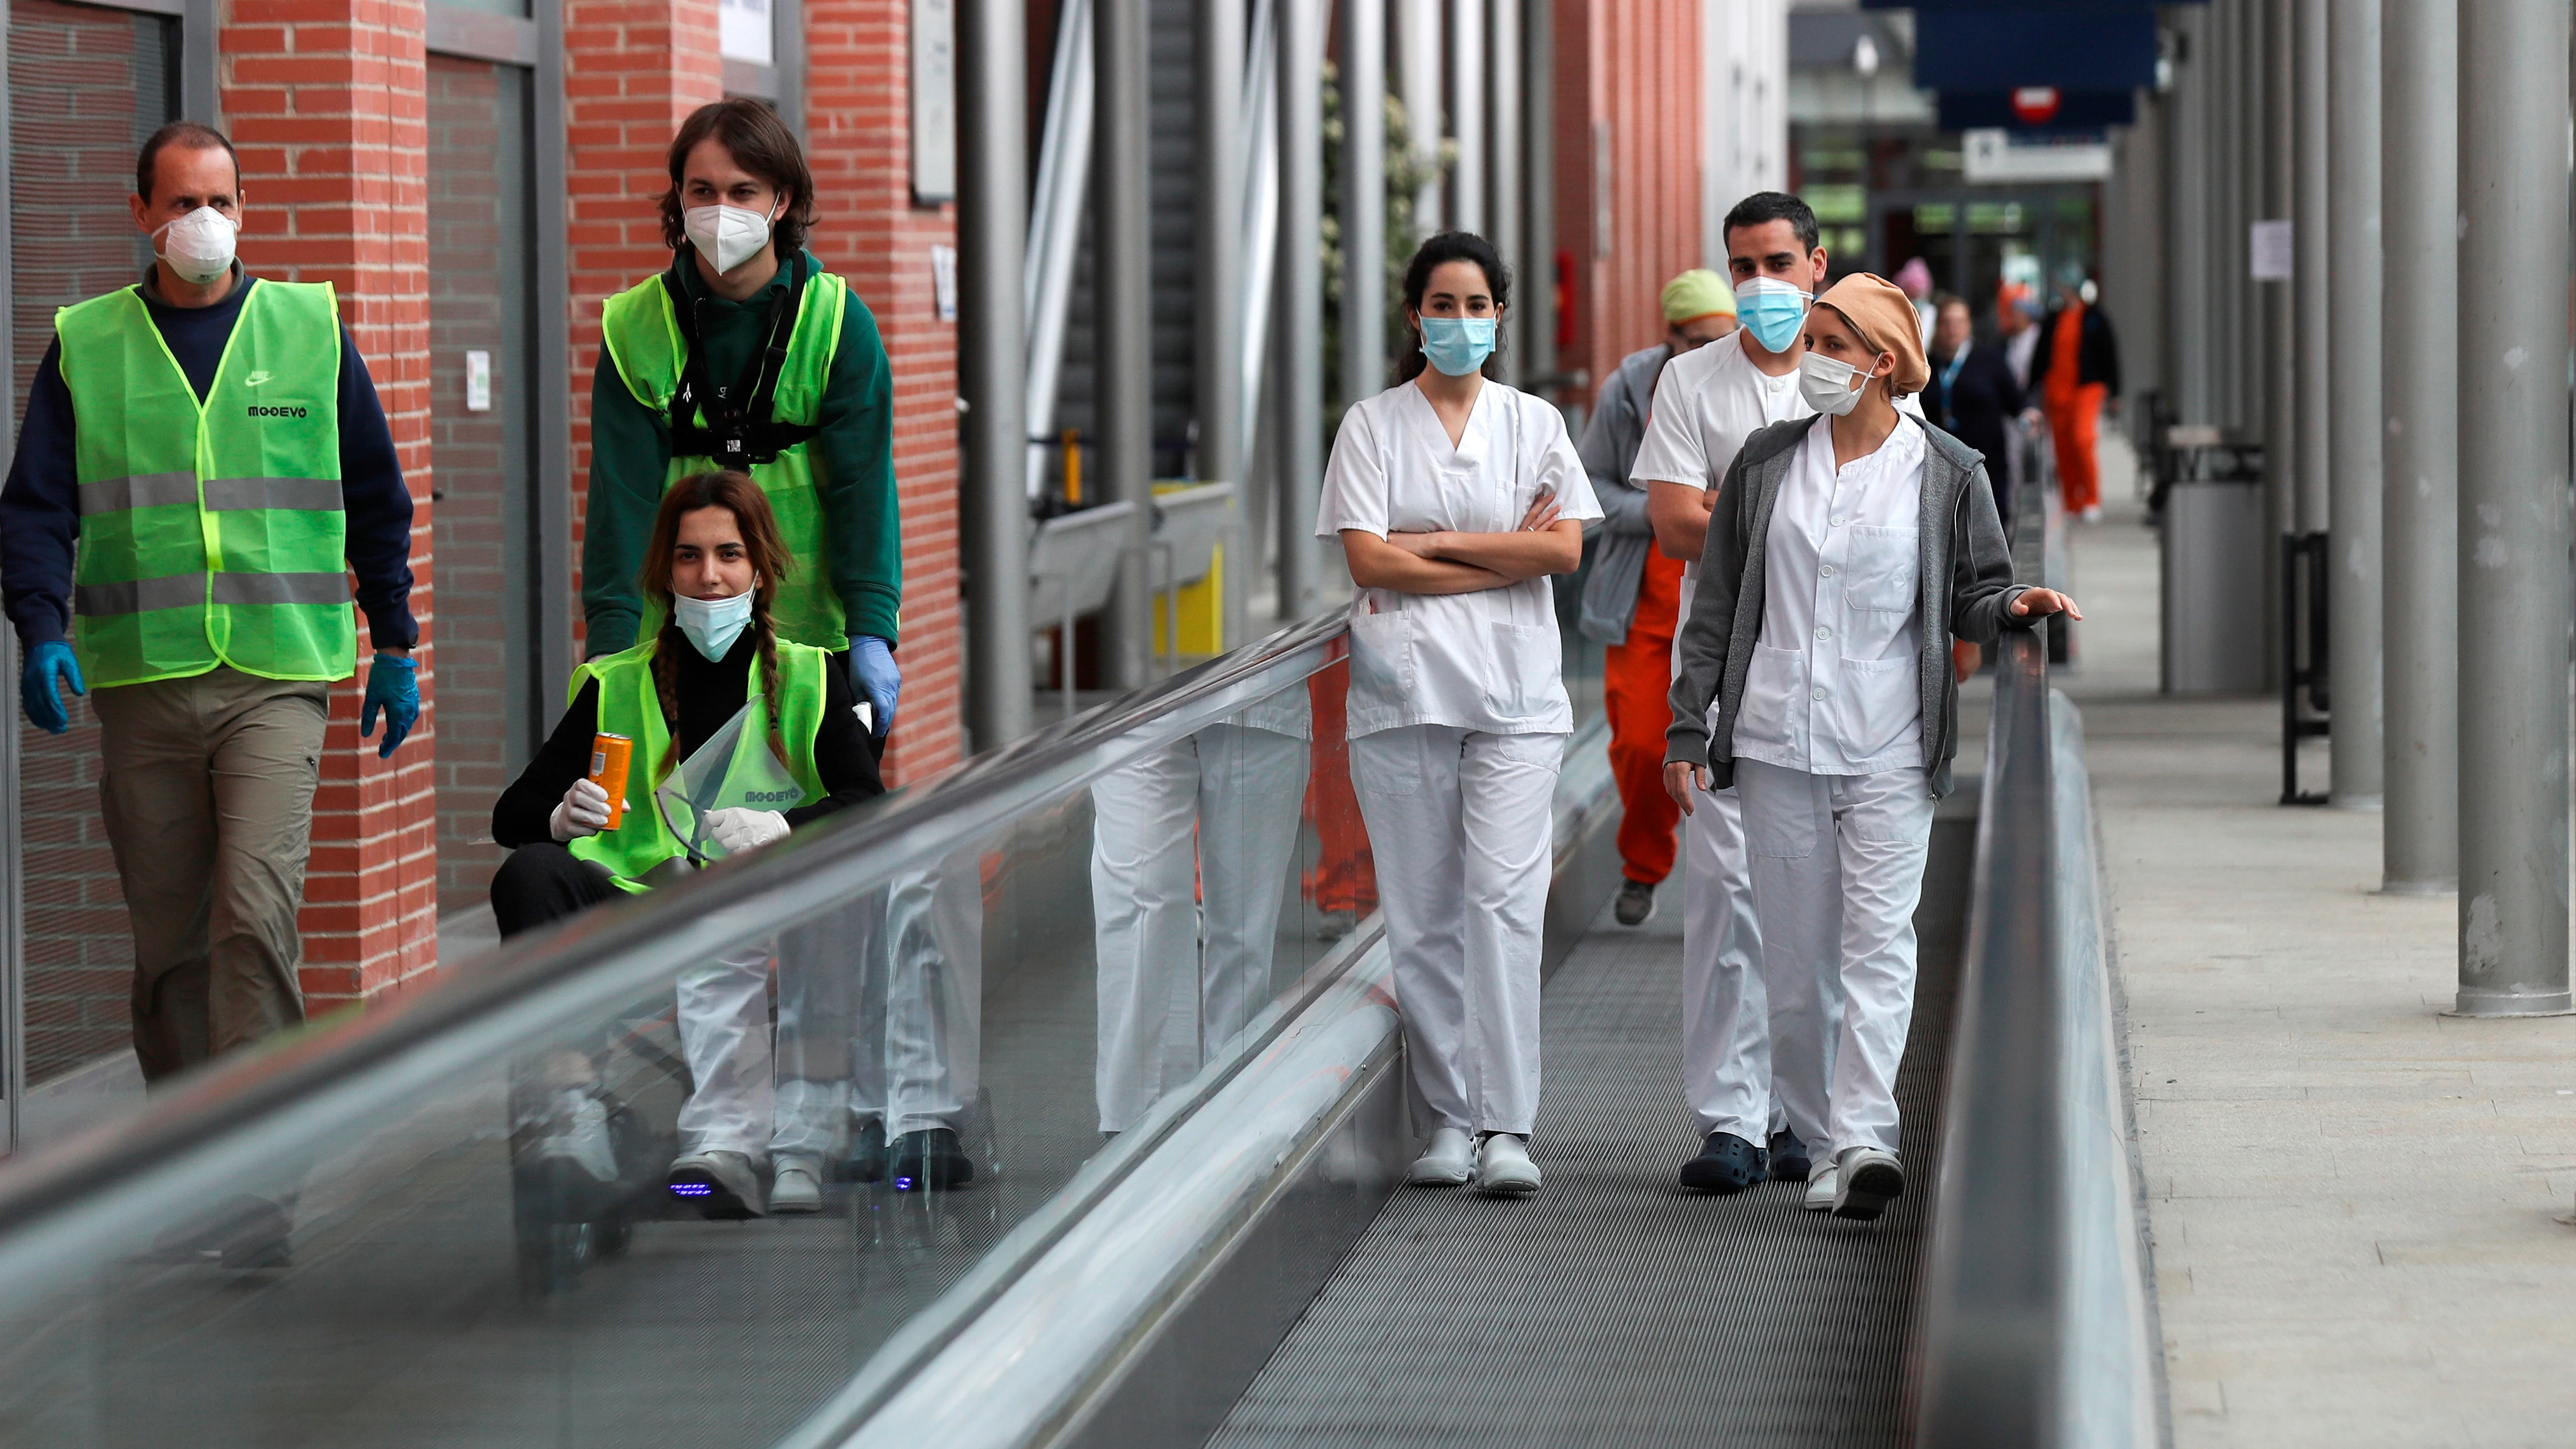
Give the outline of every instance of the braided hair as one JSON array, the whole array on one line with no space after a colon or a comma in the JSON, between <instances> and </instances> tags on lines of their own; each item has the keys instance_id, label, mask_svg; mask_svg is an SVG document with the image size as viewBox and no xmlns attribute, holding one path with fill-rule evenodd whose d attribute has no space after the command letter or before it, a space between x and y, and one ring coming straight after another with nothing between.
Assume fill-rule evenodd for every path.
<instances>
[{"instance_id":1,"label":"braided hair","mask_svg":"<svg viewBox=\"0 0 2576 1449\"><path fill-rule=\"evenodd\" d=\"M761 692L767 704L770 745L781 761L789 758L783 737L776 636L771 612L779 580L794 567L765 494L746 472L713 468L685 476L669 486L658 511L639 581L645 595L660 605L665 619L654 643L653 672L659 705L667 728L676 734L678 713L675 689L678 652L693 648L677 623L672 579L683 517L712 507L730 511L755 578L749 630L758 648ZM664 773L673 766L666 756Z\"/></svg>"}]
</instances>

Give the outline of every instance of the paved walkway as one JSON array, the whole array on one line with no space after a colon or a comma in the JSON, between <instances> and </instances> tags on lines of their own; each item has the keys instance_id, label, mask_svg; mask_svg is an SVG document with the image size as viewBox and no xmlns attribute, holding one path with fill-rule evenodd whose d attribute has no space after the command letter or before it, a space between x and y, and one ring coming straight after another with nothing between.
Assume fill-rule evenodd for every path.
<instances>
[{"instance_id":1,"label":"paved walkway","mask_svg":"<svg viewBox=\"0 0 2576 1449\"><path fill-rule=\"evenodd\" d=\"M2118 964L2123 982L2176 1446L2565 1445L2576 1443L2576 1229L2558 1223L2576 1195L2576 1018L2473 1022L2440 1016L2454 995L2454 899L2379 896L2379 816L2278 806L2277 704L2267 699L2184 701L2156 696L2156 546L2132 504L2075 533L2076 590L2090 617L2079 668L2059 678L2084 713Z\"/></svg>"}]
</instances>

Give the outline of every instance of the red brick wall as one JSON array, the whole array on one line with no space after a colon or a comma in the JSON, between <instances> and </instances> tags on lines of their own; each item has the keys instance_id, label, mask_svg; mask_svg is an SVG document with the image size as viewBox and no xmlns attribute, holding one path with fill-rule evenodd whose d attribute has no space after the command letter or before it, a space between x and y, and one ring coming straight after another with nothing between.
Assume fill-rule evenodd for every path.
<instances>
[{"instance_id":1,"label":"red brick wall","mask_svg":"<svg viewBox=\"0 0 2576 1449\"><path fill-rule=\"evenodd\" d=\"M335 283L341 308L382 399L415 501L413 610L433 638L430 488L423 10L420 0L231 0L221 39L223 109L243 163L246 209L241 251L247 264L268 277ZM303 914L304 990L314 1011L393 988L436 962L434 653L421 653L424 718L395 760L383 761L356 734L367 644L362 636L360 676L334 689Z\"/></svg>"},{"instance_id":2,"label":"red brick wall","mask_svg":"<svg viewBox=\"0 0 2576 1449\"><path fill-rule=\"evenodd\" d=\"M578 607L580 543L589 463L589 402L601 336L600 317L604 299L669 266L670 253L662 241L656 199L668 186L665 153L677 126L696 107L723 97L716 0L564 0L571 359L571 402L576 652L582 628Z\"/></svg>"},{"instance_id":3,"label":"red brick wall","mask_svg":"<svg viewBox=\"0 0 2576 1449\"><path fill-rule=\"evenodd\" d=\"M900 654L905 678L899 721L885 763L889 784L916 783L955 764L961 755L962 624L959 603L958 500L959 476L955 324L936 320L930 247L956 244L955 207L918 208L910 200L908 5L901 0L807 0L809 158L820 214L811 245L870 306L886 342L895 388L895 468L902 501L905 590Z\"/></svg>"},{"instance_id":4,"label":"red brick wall","mask_svg":"<svg viewBox=\"0 0 2576 1449\"><path fill-rule=\"evenodd\" d=\"M1587 369L1594 389L1629 352L1651 345L1663 335L1657 296L1673 274L1702 264L1700 213L1702 126L1700 4L1695 0L1567 0L1556 6L1556 245L1573 253L1577 296L1573 344L1559 353L1562 370ZM1601 245L1596 186L1609 185L1609 237ZM1598 126L1609 127L1608 176L1598 176Z\"/></svg>"}]
</instances>

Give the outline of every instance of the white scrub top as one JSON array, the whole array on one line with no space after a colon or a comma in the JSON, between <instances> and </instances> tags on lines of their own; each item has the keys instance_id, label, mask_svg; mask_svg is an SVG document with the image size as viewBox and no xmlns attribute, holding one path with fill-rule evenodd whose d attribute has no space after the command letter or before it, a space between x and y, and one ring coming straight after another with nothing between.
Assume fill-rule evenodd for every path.
<instances>
[{"instance_id":1,"label":"white scrub top","mask_svg":"<svg viewBox=\"0 0 2576 1449\"><path fill-rule=\"evenodd\" d=\"M1562 520L1590 521L1603 515L1561 415L1549 402L1487 379L1455 448L1427 398L1410 382L1350 406L1342 421L1323 480L1316 535L1337 541L1343 530L1513 532L1540 491L1553 490ZM1544 577L1457 596L1361 589L1353 605L1347 735L1354 737L1408 725L1435 724L1501 734L1571 732L1552 586Z\"/></svg>"},{"instance_id":2,"label":"white scrub top","mask_svg":"<svg viewBox=\"0 0 2576 1449\"><path fill-rule=\"evenodd\" d=\"M1829 425L1810 427L1778 492L1767 531L1763 622L1747 675L1733 738L1734 755L1816 775L1860 775L1923 765L1920 662L1920 510L1926 439L1920 420L1904 416L1877 451L1836 469Z\"/></svg>"},{"instance_id":3,"label":"white scrub top","mask_svg":"<svg viewBox=\"0 0 2576 1449\"><path fill-rule=\"evenodd\" d=\"M1746 439L1755 431L1770 424L1814 414L1800 392L1796 369L1776 378L1765 373L1745 356L1741 329L1672 359L1665 367L1653 398L1647 428L1629 477L1640 487L1657 480L1703 490L1718 488ZM1678 597L1675 657L1678 661L1678 624L1688 621L1694 603L1697 559L1686 560Z\"/></svg>"}]
</instances>

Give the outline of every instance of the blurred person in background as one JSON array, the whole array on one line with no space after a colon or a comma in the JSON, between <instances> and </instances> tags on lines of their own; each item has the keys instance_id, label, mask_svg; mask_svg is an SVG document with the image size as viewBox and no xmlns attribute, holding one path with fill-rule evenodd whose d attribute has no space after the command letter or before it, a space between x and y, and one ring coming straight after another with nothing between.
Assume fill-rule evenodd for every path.
<instances>
[{"instance_id":1,"label":"blurred person in background","mask_svg":"<svg viewBox=\"0 0 2576 1449\"><path fill-rule=\"evenodd\" d=\"M2097 305L2098 288L2078 264L2071 263L2062 271L2058 305L2042 326L2036 346L2031 388L2042 400L2053 435L2062 502L2068 512L2090 523L2100 518L2098 426L2102 412L2120 390L2119 351L2110 321Z\"/></svg>"},{"instance_id":2,"label":"blurred person in background","mask_svg":"<svg viewBox=\"0 0 2576 1449\"><path fill-rule=\"evenodd\" d=\"M1624 879L1613 910L1621 925L1640 926L1653 914L1655 890L1675 866L1678 812L1662 788L1663 731L1668 719L1671 643L1678 621L1684 563L1656 549L1646 490L1628 479L1644 435L1656 384L1667 362L1735 331L1738 315L1733 288L1715 272L1697 268L1674 276L1661 293L1666 340L1627 356L1600 390L1578 450L1605 516L1597 526L1593 561L1584 586L1578 626L1585 636L1605 645L1604 697L1611 729L1610 754L1624 813L1617 838Z\"/></svg>"},{"instance_id":3,"label":"blurred person in background","mask_svg":"<svg viewBox=\"0 0 2576 1449\"><path fill-rule=\"evenodd\" d=\"M2036 298L2027 286L2017 283L2006 283L1999 289L1997 301L1997 324L2004 356L2019 389L2028 394L2039 335L2038 323L2040 313Z\"/></svg>"},{"instance_id":4,"label":"blurred person in background","mask_svg":"<svg viewBox=\"0 0 2576 1449\"><path fill-rule=\"evenodd\" d=\"M419 718L408 561L414 508L377 394L327 283L286 283L250 276L235 255L245 201L232 143L215 130L183 121L161 128L142 146L129 208L157 257L141 282L61 310L34 379L0 509L0 572L24 657L20 701L31 724L58 735L70 727L67 696L89 692L102 729L101 806L134 936L133 1041L143 1074L151 1082L303 1022L298 920L331 686L357 668L349 575L372 642L360 735L386 723L378 758L390 758Z\"/></svg>"},{"instance_id":5,"label":"blurred person in background","mask_svg":"<svg viewBox=\"0 0 2576 1449\"><path fill-rule=\"evenodd\" d=\"M1945 293L1936 298L1936 325L1930 352L1931 377L1923 399L1925 415L1984 455L1999 514L2010 532L2012 498L2008 465L2011 422L2024 410L2023 392L2001 350L1974 342L1971 310L1964 299Z\"/></svg>"},{"instance_id":6,"label":"blurred person in background","mask_svg":"<svg viewBox=\"0 0 2576 1449\"><path fill-rule=\"evenodd\" d=\"M810 173L794 135L766 102L739 97L702 106L685 120L667 151L669 188L658 201L663 238L674 254L669 268L606 300L593 391L582 566L588 655L617 654L661 625L635 586L663 490L684 476L717 466L747 472L767 495L796 572L780 584L774 621L781 639L839 654L880 746L895 717L902 676L894 658L902 590L900 523L892 459L892 385L888 358L869 308L804 245L817 212Z\"/></svg>"},{"instance_id":7,"label":"blurred person in background","mask_svg":"<svg viewBox=\"0 0 2576 1449\"><path fill-rule=\"evenodd\" d=\"M1934 279L1928 264L1919 255L1908 259L1898 270L1893 279L1915 308L1918 317L1920 341L1928 349L1936 322L1936 307L1932 299L1935 288Z\"/></svg>"}]
</instances>

